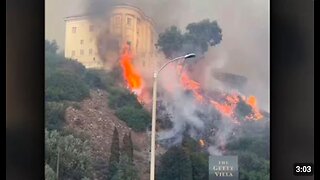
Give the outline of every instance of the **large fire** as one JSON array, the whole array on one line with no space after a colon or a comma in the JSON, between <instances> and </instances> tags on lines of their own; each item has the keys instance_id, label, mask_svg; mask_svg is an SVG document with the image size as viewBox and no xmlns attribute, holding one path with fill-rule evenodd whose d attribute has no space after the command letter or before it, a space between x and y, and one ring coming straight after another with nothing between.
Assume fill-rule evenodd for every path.
<instances>
[{"instance_id":1,"label":"large fire","mask_svg":"<svg viewBox=\"0 0 320 180\"><path fill-rule=\"evenodd\" d=\"M144 81L142 76L139 72L134 66L133 62L133 56L130 47L130 45L126 44L123 48L123 51L121 55L120 62L123 74L123 77L127 85L127 88L132 92L136 94L139 102L142 103L147 103L151 100L150 96L148 92L144 87Z\"/></svg>"},{"instance_id":2,"label":"large fire","mask_svg":"<svg viewBox=\"0 0 320 180\"><path fill-rule=\"evenodd\" d=\"M180 79L181 83L184 88L184 89L192 91L193 94L196 100L200 103L209 103L223 115L232 119L233 122L238 124L240 123L238 119L236 118L235 113L237 107L239 102L240 102L240 99L245 102L248 106L250 106L252 110L251 114L246 116L246 120L259 120L263 118L263 115L261 114L257 105L256 97L252 96L250 96L247 98L236 93L230 95L226 95L225 99L223 100L226 102L219 102L215 100L212 98L206 96L202 93L201 92L201 84L193 80L188 76L187 72L183 70L183 66L179 64L177 68L180 75Z\"/></svg>"},{"instance_id":3,"label":"large fire","mask_svg":"<svg viewBox=\"0 0 320 180\"><path fill-rule=\"evenodd\" d=\"M185 90L191 91L195 98L198 103L206 103L212 105L216 109L223 115L230 118L234 123L239 124L240 122L236 116L236 109L240 101L244 102L252 108L252 112L244 118L247 120L259 120L263 118L263 116L259 110L257 103L256 97L252 96L247 97L242 96L238 93L229 94L225 94L223 102L218 101L212 98L205 95L202 91L200 83L193 80L189 77L187 72L184 70L182 64L177 66L178 73L180 77L180 83ZM133 58L130 47L127 43L123 49L120 62L123 73L124 78L130 91L136 94L140 102L145 102L150 101L150 97L148 93L144 89L144 81L141 75L133 65Z\"/></svg>"},{"instance_id":4,"label":"large fire","mask_svg":"<svg viewBox=\"0 0 320 180\"><path fill-rule=\"evenodd\" d=\"M135 68L132 61L133 61L133 57L131 52L130 47L127 43L123 48L123 52L122 52L120 61L123 74L123 76L127 84L127 86L131 91L136 93L138 96L141 92L143 87L143 79L142 77Z\"/></svg>"}]
</instances>

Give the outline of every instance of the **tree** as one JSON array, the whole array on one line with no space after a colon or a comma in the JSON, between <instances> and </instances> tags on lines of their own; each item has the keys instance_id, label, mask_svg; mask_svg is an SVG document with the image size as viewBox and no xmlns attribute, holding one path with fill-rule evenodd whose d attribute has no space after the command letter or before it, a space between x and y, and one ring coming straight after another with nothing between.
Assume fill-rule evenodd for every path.
<instances>
[{"instance_id":1,"label":"tree","mask_svg":"<svg viewBox=\"0 0 320 180\"><path fill-rule=\"evenodd\" d=\"M56 180L56 174L52 168L47 164L45 164L45 180Z\"/></svg>"},{"instance_id":2,"label":"tree","mask_svg":"<svg viewBox=\"0 0 320 180\"><path fill-rule=\"evenodd\" d=\"M45 40L45 50L46 52L55 53L53 54L57 53L58 47L58 46L55 40L54 40L50 42L49 40Z\"/></svg>"},{"instance_id":3,"label":"tree","mask_svg":"<svg viewBox=\"0 0 320 180\"><path fill-rule=\"evenodd\" d=\"M63 127L65 122L65 118L64 120L66 106L65 104L56 102L46 102L45 105L45 120L46 128L49 130L61 130Z\"/></svg>"},{"instance_id":4,"label":"tree","mask_svg":"<svg viewBox=\"0 0 320 180\"><path fill-rule=\"evenodd\" d=\"M137 175L137 170L134 165L131 161L129 157L125 154L122 154L120 158L120 161L118 165L118 169L116 173L111 179L112 180L139 180L138 173Z\"/></svg>"},{"instance_id":5,"label":"tree","mask_svg":"<svg viewBox=\"0 0 320 180\"><path fill-rule=\"evenodd\" d=\"M240 180L244 180L246 179L253 180L258 179L265 180L269 179L270 168L269 164L269 160L266 160L258 156L254 153L250 152L239 152L238 156L239 158L239 162Z\"/></svg>"},{"instance_id":6,"label":"tree","mask_svg":"<svg viewBox=\"0 0 320 180\"><path fill-rule=\"evenodd\" d=\"M200 180L209 179L208 174L209 176L208 158L208 154L200 152L196 152L191 154L190 157L192 164L192 170L193 180Z\"/></svg>"},{"instance_id":7,"label":"tree","mask_svg":"<svg viewBox=\"0 0 320 180\"><path fill-rule=\"evenodd\" d=\"M88 178L92 177L92 163L90 146L88 141L85 141L75 137L72 135L62 135L58 131L54 130L55 131L48 131L46 128L45 133L45 163L52 168L56 168L58 162L59 164L59 177L62 179L69 179L73 180L88 177ZM48 173L48 177L53 172L47 166L46 170ZM59 162L57 160L58 150L59 152Z\"/></svg>"},{"instance_id":8,"label":"tree","mask_svg":"<svg viewBox=\"0 0 320 180\"><path fill-rule=\"evenodd\" d=\"M119 160L120 160L120 153L119 140L119 136L117 128L115 127L114 129L112 141L111 148L111 154L109 160L109 178L111 178L117 173Z\"/></svg>"},{"instance_id":9,"label":"tree","mask_svg":"<svg viewBox=\"0 0 320 180\"><path fill-rule=\"evenodd\" d=\"M124 121L130 127L134 130L137 131L142 132L140 131L145 131L148 126L149 126L151 117L148 111L142 108L137 108L130 106L126 106L116 110L116 116L120 119Z\"/></svg>"},{"instance_id":10,"label":"tree","mask_svg":"<svg viewBox=\"0 0 320 180\"><path fill-rule=\"evenodd\" d=\"M172 147L164 154L160 161L160 166L158 170L157 177L157 179L162 180L182 180L180 179L187 180L192 180L192 166L191 161L187 153L180 147Z\"/></svg>"},{"instance_id":11,"label":"tree","mask_svg":"<svg viewBox=\"0 0 320 180\"><path fill-rule=\"evenodd\" d=\"M72 73L60 72L56 72L46 79L45 96L45 97L47 101L59 101L64 100L79 101L84 99L84 98L89 96L89 88L83 79L80 77Z\"/></svg>"},{"instance_id":12,"label":"tree","mask_svg":"<svg viewBox=\"0 0 320 180\"><path fill-rule=\"evenodd\" d=\"M130 162L133 162L133 145L131 136L131 132L128 132L130 133L124 135L123 139L123 143L122 154L123 155L127 156Z\"/></svg>"},{"instance_id":13,"label":"tree","mask_svg":"<svg viewBox=\"0 0 320 180\"><path fill-rule=\"evenodd\" d=\"M164 53L167 58L172 58L175 54L173 53L176 53L180 51L182 47L183 40L183 36L180 30L175 26L172 26L164 32L159 34L159 38L157 44L157 46L159 46L161 51L164 52Z\"/></svg>"},{"instance_id":14,"label":"tree","mask_svg":"<svg viewBox=\"0 0 320 180\"><path fill-rule=\"evenodd\" d=\"M186 41L191 40L191 43L198 47L200 47L202 53L206 52L208 50L208 46L213 46L217 44L219 44L222 39L221 29L218 25L216 21L209 22L211 21L208 18L197 23L192 23L188 24L186 28L188 32L185 35L185 39Z\"/></svg>"},{"instance_id":15,"label":"tree","mask_svg":"<svg viewBox=\"0 0 320 180\"><path fill-rule=\"evenodd\" d=\"M177 27L173 26L167 29L164 33L160 33L157 44L161 51L165 54L166 58L173 58L173 56L186 54L187 53L194 52L202 54L208 51L209 46L214 46L220 43L222 39L222 31L217 22L213 21L206 19L196 23L191 23L186 27L186 31L183 35Z\"/></svg>"}]
</instances>

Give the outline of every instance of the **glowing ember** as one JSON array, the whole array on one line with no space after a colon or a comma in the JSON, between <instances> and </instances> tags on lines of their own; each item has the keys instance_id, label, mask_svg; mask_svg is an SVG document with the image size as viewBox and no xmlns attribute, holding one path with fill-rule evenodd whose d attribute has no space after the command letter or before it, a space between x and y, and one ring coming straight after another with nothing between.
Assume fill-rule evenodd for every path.
<instances>
[{"instance_id":1,"label":"glowing ember","mask_svg":"<svg viewBox=\"0 0 320 180\"><path fill-rule=\"evenodd\" d=\"M258 107L257 106L257 102L256 97L252 96L249 96L246 102L252 109L253 113L247 116L246 118L250 120L259 120L263 118L263 116L260 112Z\"/></svg>"},{"instance_id":2,"label":"glowing ember","mask_svg":"<svg viewBox=\"0 0 320 180\"><path fill-rule=\"evenodd\" d=\"M184 71L183 70L181 65L178 65L178 69L180 72L181 77L180 78L182 86L186 89L192 91L197 101L202 102L204 101L204 97L200 94L201 90L200 83L197 82L189 78L186 72Z\"/></svg>"},{"instance_id":3,"label":"glowing ember","mask_svg":"<svg viewBox=\"0 0 320 180\"><path fill-rule=\"evenodd\" d=\"M143 80L141 76L138 72L134 67L132 63L133 58L130 50L130 46L127 44L126 44L123 50L123 52L121 56L121 60L120 61L123 72L123 77L124 77L128 87L131 91L135 93L139 96L139 95L141 92L143 84Z\"/></svg>"},{"instance_id":4,"label":"glowing ember","mask_svg":"<svg viewBox=\"0 0 320 180\"><path fill-rule=\"evenodd\" d=\"M200 146L203 147L205 146L205 141L202 139L200 139L199 142Z\"/></svg>"}]
</instances>

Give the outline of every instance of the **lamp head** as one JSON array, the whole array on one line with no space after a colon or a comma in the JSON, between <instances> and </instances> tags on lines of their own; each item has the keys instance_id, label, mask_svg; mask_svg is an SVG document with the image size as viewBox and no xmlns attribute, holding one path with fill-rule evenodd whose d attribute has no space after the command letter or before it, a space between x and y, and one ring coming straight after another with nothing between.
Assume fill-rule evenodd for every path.
<instances>
[{"instance_id":1,"label":"lamp head","mask_svg":"<svg viewBox=\"0 0 320 180\"><path fill-rule=\"evenodd\" d=\"M186 55L185 54L184 59L186 59L192 58L196 57L195 53L190 53Z\"/></svg>"}]
</instances>

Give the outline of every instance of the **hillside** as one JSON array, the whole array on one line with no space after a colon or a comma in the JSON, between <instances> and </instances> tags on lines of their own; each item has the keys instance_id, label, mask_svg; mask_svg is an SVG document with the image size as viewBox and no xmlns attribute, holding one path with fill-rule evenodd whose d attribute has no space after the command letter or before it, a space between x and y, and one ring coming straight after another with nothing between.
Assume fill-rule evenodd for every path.
<instances>
[{"instance_id":1,"label":"hillside","mask_svg":"<svg viewBox=\"0 0 320 180\"><path fill-rule=\"evenodd\" d=\"M117 127L119 134L120 142L122 142L123 136L131 130L134 147L134 161L137 167L139 167L139 172L141 179L148 179L147 173L149 173L148 158L149 139L148 138L147 133L138 133L133 131L122 121L117 118L114 114L114 110L110 109L108 105L108 93L105 91L97 89L99 90L90 90L90 97L79 103L79 106L76 108L71 106L66 109L65 119L66 117L67 128L74 130L78 133L87 135L91 146L93 150L93 158L97 160L101 159L107 162L107 160L110 156L110 151L114 127Z\"/></svg>"}]
</instances>

